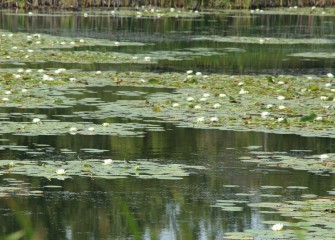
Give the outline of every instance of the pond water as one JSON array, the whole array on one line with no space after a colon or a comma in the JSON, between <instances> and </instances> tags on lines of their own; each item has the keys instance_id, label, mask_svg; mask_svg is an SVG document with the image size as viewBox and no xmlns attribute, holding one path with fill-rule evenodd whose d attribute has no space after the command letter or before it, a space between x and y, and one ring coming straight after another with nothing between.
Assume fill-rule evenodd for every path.
<instances>
[{"instance_id":1,"label":"pond water","mask_svg":"<svg viewBox=\"0 0 335 240\"><path fill-rule=\"evenodd\" d=\"M205 168L190 170L189 174L181 179L141 178L134 176L123 178L107 179L96 176L76 176L64 179L29 176L18 174L4 174L0 176L2 191L11 193L1 198L0 207L1 237L26 227L35 234L35 239L224 239L227 233L270 229L273 223L284 222L285 228L293 230L291 237L302 237L296 232L298 219L276 213L270 208L254 207L251 203L298 201L311 198L331 196L335 185L335 176L326 172L317 175L306 171L272 167L241 161L241 157L262 151L282 153L291 156L304 156L334 152L335 139L238 131L224 131L178 127L160 120L122 116L101 119L93 114L102 104L124 100L145 101L156 93L173 93L174 89L109 86L89 86L81 89L68 89L64 96L78 103L64 108L33 108L1 107L2 121L23 122L36 116L49 121L60 121L101 124L107 120L110 124L149 123L154 127L141 129L141 135L63 133L49 134L42 132L30 135L2 132L0 136L0 155L2 160L29 161L33 162L54 161L66 169L67 163L77 160L99 159L130 160L129 168L137 168L137 162L146 161L164 164L180 164L201 166ZM11 32L48 33L54 35L111 39L115 41L133 41L147 43L143 46L112 47L108 46L78 47L73 50L110 51L131 54L142 54L154 57L169 55L169 60L160 59L155 64L80 64L56 62L24 62L19 64L11 62L0 62L1 68L15 68L22 67L35 69L60 67L94 71L98 70L131 71L184 72L192 68L205 73L250 74L325 74L335 67L334 58L319 58L295 57L290 54L305 52L333 52L335 44L301 43L266 44L239 42L224 42L208 40L194 40L200 36L221 36L297 39L301 38L333 40L335 31L332 17L314 16L243 15L236 13L207 14L194 18L155 18L113 17L95 12L94 17L84 18L78 13L66 13L31 16L0 11L0 28ZM259 239L281 238L280 232ZM335 237L333 229L327 227L329 239ZM218 202L227 200L228 204L223 207Z\"/></svg>"}]
</instances>

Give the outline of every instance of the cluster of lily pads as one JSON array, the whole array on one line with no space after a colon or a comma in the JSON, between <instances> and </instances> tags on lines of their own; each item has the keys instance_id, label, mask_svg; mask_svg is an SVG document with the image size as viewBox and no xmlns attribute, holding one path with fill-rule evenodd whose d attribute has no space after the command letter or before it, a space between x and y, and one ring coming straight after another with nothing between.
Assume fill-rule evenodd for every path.
<instances>
[{"instance_id":1,"label":"cluster of lily pads","mask_svg":"<svg viewBox=\"0 0 335 240\"><path fill-rule=\"evenodd\" d=\"M86 111L72 111L71 116L87 120L92 119L100 119L105 125L86 122L72 122L56 120L57 116L42 116L31 113L22 114L25 120L13 122L9 120L14 113L2 113L1 132L32 135L49 134L109 134L143 136L143 130L164 130L151 122L171 122L183 127L206 128L245 131L260 131L280 133L293 133L308 136L322 136L331 137L335 136L333 126L335 118L332 114L335 94L334 77L331 73L325 76L291 76L287 75L273 76L233 76L221 74L204 74L195 70L190 70L184 73L163 73L141 72L86 71L62 68L54 69L28 69L21 66L16 69L1 69L0 106L13 109L37 109L71 108L80 105L94 107ZM78 53L74 46L108 45L117 46L131 44L139 45L143 43L117 43L113 41L93 39L73 39L46 35L2 32L0 36L0 61L23 64L27 54L29 61L48 61L54 56L65 65L70 62L75 62L87 55L104 54L87 51ZM318 172L333 172L332 161L321 161L317 158L313 159L313 163L302 166L296 162L306 163L306 158L302 161L286 156L275 156L269 155L264 162L273 166L290 167ZM106 101L97 96L93 98L79 97L91 86L98 87L113 86L113 94L129 96L129 100ZM104 119L121 117L133 120L137 123L117 124L109 124ZM133 87L133 93L140 98L130 99L133 95L121 87ZM151 94L143 94L135 87L152 89ZM151 58L143 57L141 61L151 64ZM121 61L131 62L135 60L128 56ZM264 158L243 159L247 161L260 161ZM63 51L66 46L74 51ZM169 89L169 91L157 91L160 89ZM254 38L249 41L259 41Z\"/></svg>"},{"instance_id":2,"label":"cluster of lily pads","mask_svg":"<svg viewBox=\"0 0 335 240\"><path fill-rule=\"evenodd\" d=\"M225 239L309 239L313 238L328 239L333 239L332 234L327 234L335 228L332 220L334 212L334 197L328 197L320 198L313 194L303 193L309 188L302 186L289 186L281 193L292 190L301 192L300 198L295 200L286 200L282 195L266 194L260 194L258 191L277 191L282 189L282 186L261 186L260 190L254 191L250 191L246 193L235 193L234 199L219 199L212 207L220 208L226 212L242 212L247 208L256 209L264 216L262 221L263 225L256 225L251 229L246 229L242 232L225 232ZM271 216L271 220L276 215L280 215L281 221L267 220L267 216ZM224 187L239 190L239 185L224 185ZM267 200L260 202L258 197L252 197L256 195ZM334 195L334 191L329 191L329 195ZM282 201L278 201L278 198L285 199Z\"/></svg>"},{"instance_id":3,"label":"cluster of lily pads","mask_svg":"<svg viewBox=\"0 0 335 240\"><path fill-rule=\"evenodd\" d=\"M43 191L37 189L33 189L30 187L30 183L25 182L21 180L18 180L14 178L4 178L0 188L0 197L8 197L13 195L22 196L39 196L43 195Z\"/></svg>"},{"instance_id":4,"label":"cluster of lily pads","mask_svg":"<svg viewBox=\"0 0 335 240\"><path fill-rule=\"evenodd\" d=\"M77 87L84 88L89 85L100 86L112 85L116 87L120 86L133 86L167 88L175 88L174 92L152 94L146 97L146 101L136 100L109 102L94 101L90 103L99 109L83 114L88 115L110 117L118 115L131 116L135 114L137 118L154 118L174 122L181 126L207 128L262 131L280 133L295 133L307 136L323 136L330 137L334 136L333 124L335 119L332 114L335 91L332 75L326 76L290 76L286 75L276 76L233 76L217 74L204 75L200 72L190 70L186 73L165 73L129 72L118 73L110 71L91 71L69 70L64 68L56 69L25 69L21 67L17 70L9 69L0 71L0 78L3 83L0 90L1 105L7 107L34 108L38 107L42 108L67 107L78 104L78 100L66 97L64 93L71 87ZM6 57L12 55L18 61L14 52L9 53L6 49L32 35L6 33L1 36L1 57L3 61L14 61ZM55 37L47 36L45 42L49 43L60 41L58 48L53 49L58 54L63 54L60 50L62 41ZM36 46L36 51L40 51L39 60L49 61L49 54L45 54L43 49ZM106 44L106 40L97 40L83 39L84 44ZM65 64L76 60L66 55L62 58L56 58ZM22 51L26 54L25 50L21 49L16 52ZM34 51L31 55L33 60Z\"/></svg>"},{"instance_id":5,"label":"cluster of lily pads","mask_svg":"<svg viewBox=\"0 0 335 240\"><path fill-rule=\"evenodd\" d=\"M276 153L257 151L251 151L249 156L240 157L240 160L244 162L255 163L262 165L271 167L290 168L298 170L302 170L311 172L316 174L323 175L335 174L335 153L330 153L318 155L296 156L290 155L286 153Z\"/></svg>"},{"instance_id":6,"label":"cluster of lily pads","mask_svg":"<svg viewBox=\"0 0 335 240\"><path fill-rule=\"evenodd\" d=\"M134 161L105 159L106 160L90 159L80 160L62 161L44 160L40 161L18 160L2 160L0 164L0 174L15 174L39 177L44 177L48 179L57 178L55 179L63 180L71 177L72 176L78 176L96 178L113 179L126 178L131 176L134 177L146 179L155 179L178 180L190 174L189 170L196 171L200 171L205 169L205 167L199 166L192 166L181 164L163 164L156 161L151 161L140 159Z\"/></svg>"},{"instance_id":7,"label":"cluster of lily pads","mask_svg":"<svg viewBox=\"0 0 335 240\"><path fill-rule=\"evenodd\" d=\"M148 18L161 18L165 17L184 18L192 18L197 17L204 13L204 11L200 12L196 10L195 11L182 8L175 8L173 7L169 8L165 8L150 6L144 6L144 5L139 8L135 9L123 8L119 8L115 10L107 11L101 10L97 11L93 10L85 11L77 13L79 15L87 19L94 17L125 17ZM31 17L38 16L42 16L46 15L45 13L30 11L31 12L9 13L6 14L27 15ZM66 16L66 13L54 13L54 16Z\"/></svg>"}]
</instances>

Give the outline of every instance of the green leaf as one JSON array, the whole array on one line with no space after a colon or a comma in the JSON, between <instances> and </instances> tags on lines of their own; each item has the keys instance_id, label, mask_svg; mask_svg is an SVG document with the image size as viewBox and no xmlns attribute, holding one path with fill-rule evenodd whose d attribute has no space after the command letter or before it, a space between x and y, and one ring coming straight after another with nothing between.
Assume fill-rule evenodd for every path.
<instances>
[{"instance_id":1,"label":"green leaf","mask_svg":"<svg viewBox=\"0 0 335 240\"><path fill-rule=\"evenodd\" d=\"M310 90L313 91L318 91L319 89L319 87L315 85L311 86L310 85Z\"/></svg>"},{"instance_id":2,"label":"green leaf","mask_svg":"<svg viewBox=\"0 0 335 240\"><path fill-rule=\"evenodd\" d=\"M148 80L148 83L153 84L157 84L161 83L161 80L160 80L156 78L152 78Z\"/></svg>"},{"instance_id":3,"label":"green leaf","mask_svg":"<svg viewBox=\"0 0 335 240\"><path fill-rule=\"evenodd\" d=\"M269 76L267 77L268 83L274 83L274 81L272 77L273 76Z\"/></svg>"},{"instance_id":4,"label":"green leaf","mask_svg":"<svg viewBox=\"0 0 335 240\"><path fill-rule=\"evenodd\" d=\"M300 118L300 122L310 122L314 121L317 116L316 114L312 113L312 114L305 116L304 116Z\"/></svg>"}]
</instances>

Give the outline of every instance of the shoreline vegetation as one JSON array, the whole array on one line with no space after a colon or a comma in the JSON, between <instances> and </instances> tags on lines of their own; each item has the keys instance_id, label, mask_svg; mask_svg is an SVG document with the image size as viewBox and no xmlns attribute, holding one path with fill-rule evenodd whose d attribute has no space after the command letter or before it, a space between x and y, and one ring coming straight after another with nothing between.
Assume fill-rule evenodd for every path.
<instances>
[{"instance_id":1,"label":"shoreline vegetation","mask_svg":"<svg viewBox=\"0 0 335 240\"><path fill-rule=\"evenodd\" d=\"M94 7L112 9L116 10L123 7L139 10L144 7L155 8L155 7L172 8L178 8L196 11L200 11L207 8L236 9L259 9L268 8L289 7L293 8L302 7L314 7L329 8L335 6L335 0L164 0L160 1L156 0L0 0L0 9L6 9L10 8L15 9L24 9L28 10L39 9L57 9L78 10L84 8L90 8Z\"/></svg>"}]
</instances>

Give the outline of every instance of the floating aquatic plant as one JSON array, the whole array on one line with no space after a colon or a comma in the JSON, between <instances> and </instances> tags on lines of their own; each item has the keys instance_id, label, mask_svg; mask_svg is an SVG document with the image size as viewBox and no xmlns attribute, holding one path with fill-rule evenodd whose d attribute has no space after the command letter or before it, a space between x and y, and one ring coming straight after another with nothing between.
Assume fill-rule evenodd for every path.
<instances>
[{"instance_id":1,"label":"floating aquatic plant","mask_svg":"<svg viewBox=\"0 0 335 240\"><path fill-rule=\"evenodd\" d=\"M272 167L291 168L299 170L303 170L322 175L327 174L335 174L335 155L330 153L329 154L313 155L308 156L302 155L304 156L298 156L294 155L292 156L285 153L275 153L259 152L251 151L251 156L245 156L240 158L241 161L246 162L258 163L258 164Z\"/></svg>"},{"instance_id":2,"label":"floating aquatic plant","mask_svg":"<svg viewBox=\"0 0 335 240\"><path fill-rule=\"evenodd\" d=\"M114 179L118 178L133 177L148 179L155 179L178 180L184 177L189 176L190 172L205 170L205 167L199 166L193 166L181 164L163 164L156 161L151 161L138 159L134 161L124 161L107 159L103 161L95 159L87 159L85 160L70 160L65 162L63 161L52 161L48 160L38 161L18 161L2 160L0 164L0 174L15 174L39 177L44 177L49 179L54 178L62 180L76 176L83 176L97 178ZM10 163L14 164L10 167L9 167Z\"/></svg>"}]
</instances>

